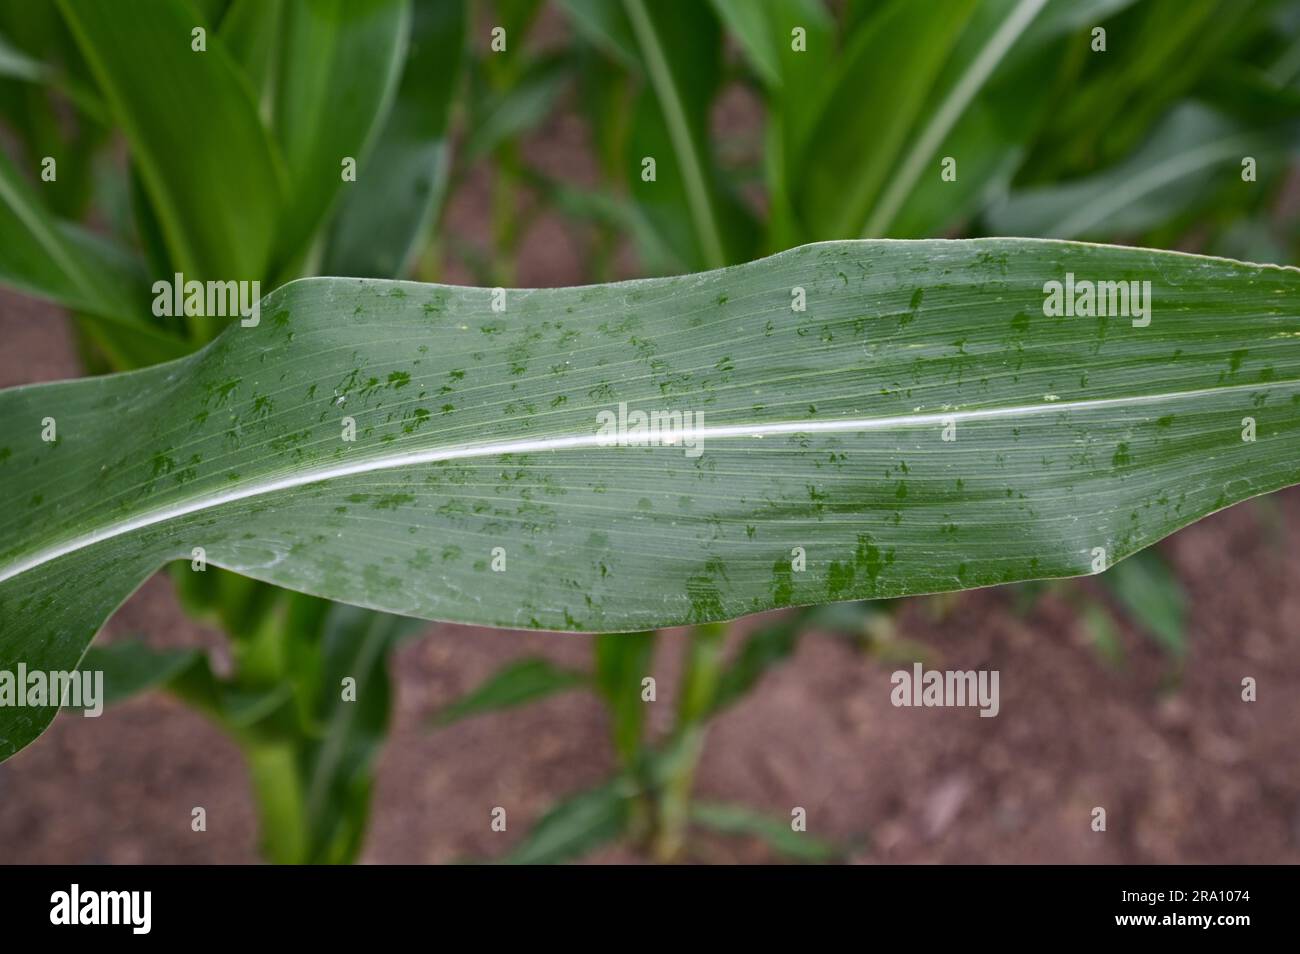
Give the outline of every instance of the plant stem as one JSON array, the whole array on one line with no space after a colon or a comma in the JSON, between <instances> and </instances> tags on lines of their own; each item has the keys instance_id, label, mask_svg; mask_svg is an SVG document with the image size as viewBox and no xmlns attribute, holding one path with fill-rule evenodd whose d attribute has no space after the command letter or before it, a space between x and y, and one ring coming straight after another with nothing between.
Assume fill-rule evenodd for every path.
<instances>
[{"instance_id":1,"label":"plant stem","mask_svg":"<svg viewBox=\"0 0 1300 954\"><path fill-rule=\"evenodd\" d=\"M722 652L727 623L712 623L695 627L691 633L685 663L674 739L670 746L674 753L668 760L669 768L659 793L654 853L660 861L671 861L679 855L684 844L696 768L703 750L707 728L707 720L721 672Z\"/></svg>"},{"instance_id":2,"label":"plant stem","mask_svg":"<svg viewBox=\"0 0 1300 954\"><path fill-rule=\"evenodd\" d=\"M517 249L522 234L519 181L519 160L517 146L511 141L498 148L495 158L492 188L492 225L494 253L492 267L498 286L507 288L515 285L515 266Z\"/></svg>"}]
</instances>

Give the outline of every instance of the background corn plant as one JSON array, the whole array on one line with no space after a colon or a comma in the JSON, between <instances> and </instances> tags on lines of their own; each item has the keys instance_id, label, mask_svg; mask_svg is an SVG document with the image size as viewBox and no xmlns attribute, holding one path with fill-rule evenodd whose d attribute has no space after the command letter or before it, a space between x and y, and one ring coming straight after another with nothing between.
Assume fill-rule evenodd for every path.
<instances>
[{"instance_id":1,"label":"background corn plant","mask_svg":"<svg viewBox=\"0 0 1300 954\"><path fill-rule=\"evenodd\" d=\"M569 0L559 4L570 32L560 44L528 44L542 3L214 2L139 0L130 19L102 4L64 0L56 5L0 4L0 98L16 161L0 160L0 279L72 311L90 370L137 368L181 355L210 339L218 324L151 318L147 276L261 280L266 290L302 274L437 277L437 247L428 244L442 195L484 162L492 169L494 255L481 262L462 252L482 285L508 285L526 214L549 207L598 231L590 279L612 278L627 239L647 274L715 268L816 239L1014 234L1116 240L1287 263L1296 259L1295 211L1277 203L1296 150L1297 3L1013 2L714 3ZM215 717L239 739L254 773L268 858L283 861L350 861L361 843L374 753L386 727L386 654L410 627L400 618L345 608L221 572L174 574L185 605L230 634L237 668L217 679L202 658L109 647L93 659L125 690L164 683ZM633 835L667 859L680 853L688 822L758 834L807 857L834 857L835 847L789 837L788 825L726 806L689 806L690 787L708 719L790 652L810 617L791 613L749 635L735 661L723 663L719 626L692 633L675 725L665 739L647 740L640 695L654 634L595 637L591 674L556 670L540 660L520 661L441 716L444 720L585 685L607 700L620 775L552 811L515 854L524 861L566 858L614 836ZM1183 636L1178 586L1148 550L1102 577L1113 605L1129 610L1176 656ZM600 190L578 189L534 169L520 139L562 108L582 114L604 179ZM821 628L881 638L889 605L818 611ZM761 128L730 135L716 127L726 97L761 104ZM362 673L371 686L365 707L338 704L338 673ZM447 141L448 118L458 97L465 114L453 164ZM1237 172L1243 155L1256 157L1259 182L1244 184ZM957 158L957 180L936 187L941 158ZM58 158L57 180L38 180L43 156ZM340 157L357 159L357 182L342 181ZM505 51L487 45L491 27L505 27ZM194 28L204 28L205 57L194 57ZM1095 26L1106 29L1107 51L1093 51ZM655 179L644 179L644 157L656 158ZM1105 616L1090 608L1104 645Z\"/></svg>"}]
</instances>

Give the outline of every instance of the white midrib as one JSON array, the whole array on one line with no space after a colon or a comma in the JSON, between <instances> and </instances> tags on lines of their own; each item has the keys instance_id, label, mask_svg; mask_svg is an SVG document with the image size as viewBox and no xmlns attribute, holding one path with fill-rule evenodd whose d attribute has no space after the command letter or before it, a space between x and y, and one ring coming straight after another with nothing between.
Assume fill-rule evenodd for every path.
<instances>
[{"instance_id":1,"label":"white midrib","mask_svg":"<svg viewBox=\"0 0 1300 954\"><path fill-rule=\"evenodd\" d=\"M335 479L442 461L610 446L607 437L594 433L508 441L390 454L256 481L151 510L49 546L0 569L0 583L66 555L128 533L243 500ZM1173 400L1238 392L1254 392L1300 383L1286 379L1268 382L1135 396L866 418L708 426L672 431L667 434L680 446L683 438L695 442L812 433L855 433L904 427L943 426L951 422L998 419L1075 410L1158 404Z\"/></svg>"}]
</instances>

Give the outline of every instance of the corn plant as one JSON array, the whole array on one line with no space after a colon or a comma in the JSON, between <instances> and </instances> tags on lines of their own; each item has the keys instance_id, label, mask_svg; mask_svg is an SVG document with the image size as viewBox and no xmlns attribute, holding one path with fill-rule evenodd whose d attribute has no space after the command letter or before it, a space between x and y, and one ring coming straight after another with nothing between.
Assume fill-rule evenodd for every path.
<instances>
[{"instance_id":1,"label":"corn plant","mask_svg":"<svg viewBox=\"0 0 1300 954\"><path fill-rule=\"evenodd\" d=\"M494 241L508 254L482 269L484 288L405 282L450 179L446 127L468 21L461 3L133 0L134 16L89 0L0 6L0 105L18 143L18 165L0 156L0 280L71 310L89 367L118 374L0 391L0 670L106 670L115 696L163 683L232 732L252 767L268 857L285 862L351 860L364 832L372 760L387 724L387 655L417 619L596 634L590 675L523 660L441 714L442 721L584 685L607 701L618 774L555 808L514 852L514 861L558 860L624 835L676 858L690 824L758 835L800 858L832 858L841 850L734 806L690 804L707 722L789 652L805 627L854 628L907 595L1102 573L1134 577L1130 555L1213 510L1296 482L1298 272L1222 258L1061 240L1117 238L1171 246L1198 225L1200 249L1284 263L1294 257L1295 233L1274 235L1268 211L1296 142L1295 4L1016 0L826 4L563 0L575 40L562 54L518 52L539 3L501 3L488 12L506 45L470 59L468 154L494 166ZM522 229L512 211L522 188L600 229L593 279L607 278L618 237L629 235L652 279L565 289L515 289L509 255ZM153 571L180 559L174 578L185 605L230 634L236 672L219 678L199 655L87 645L112 610ZM517 141L569 88L579 90L605 182L582 192L531 169ZM642 685L657 628L692 626L675 724L665 739L646 739ZM724 154L708 127L719 94L738 85L762 103L761 156ZM257 281L261 294L222 322L165 277L209 291ZM32 742L56 709L0 709L0 758ZM764 624L726 661L723 622L768 608L822 606Z\"/></svg>"}]
</instances>

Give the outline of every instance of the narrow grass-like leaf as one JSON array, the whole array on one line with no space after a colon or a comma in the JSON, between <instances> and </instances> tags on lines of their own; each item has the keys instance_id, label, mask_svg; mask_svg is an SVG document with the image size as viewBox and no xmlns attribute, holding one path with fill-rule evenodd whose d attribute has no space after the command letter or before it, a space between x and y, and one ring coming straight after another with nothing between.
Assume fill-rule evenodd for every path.
<instances>
[{"instance_id":1,"label":"narrow grass-like leaf","mask_svg":"<svg viewBox=\"0 0 1300 954\"><path fill-rule=\"evenodd\" d=\"M842 857L845 853L843 849L823 839L792 829L789 821L765 816L743 806L720 803L700 802L691 807L691 820L695 824L722 834L756 837L776 853L805 862L830 862Z\"/></svg>"},{"instance_id":2,"label":"narrow grass-like leaf","mask_svg":"<svg viewBox=\"0 0 1300 954\"><path fill-rule=\"evenodd\" d=\"M896 167L882 187L862 230L863 238L888 235L890 226L921 177L923 168L935 158L940 147L989 78L1046 5L1047 0L996 0L978 7L968 28L961 36L932 96L932 107L923 112L924 119L914 129L901 153Z\"/></svg>"},{"instance_id":3,"label":"narrow grass-like leaf","mask_svg":"<svg viewBox=\"0 0 1300 954\"><path fill-rule=\"evenodd\" d=\"M474 162L505 142L516 139L539 125L550 113L559 96L570 80L570 64L564 56L548 56L539 58L525 66L517 80L499 93L486 95L482 118L470 129L464 152L466 162Z\"/></svg>"},{"instance_id":4,"label":"narrow grass-like leaf","mask_svg":"<svg viewBox=\"0 0 1300 954\"><path fill-rule=\"evenodd\" d=\"M1021 190L988 212L990 224L995 231L1060 238L1078 238L1140 232L1206 200L1215 184L1215 177L1229 170L1225 182L1245 191L1255 187L1235 174L1244 156L1254 156L1259 163L1282 154L1296 140L1297 124L1275 124L1272 129L1248 128L1197 103L1182 104L1160 123L1143 147L1119 165L1083 179Z\"/></svg>"},{"instance_id":5,"label":"narrow grass-like leaf","mask_svg":"<svg viewBox=\"0 0 1300 954\"><path fill-rule=\"evenodd\" d=\"M452 102L459 85L460 67L466 39L466 3L462 0L434 4L417 4L413 13L411 42L395 102L372 152L361 166L358 181L349 185L331 230L324 266L326 274L369 277L403 277L411 257L441 206L451 155L446 136Z\"/></svg>"},{"instance_id":6,"label":"narrow grass-like leaf","mask_svg":"<svg viewBox=\"0 0 1300 954\"><path fill-rule=\"evenodd\" d=\"M656 638L652 631L632 634L608 634L597 637L595 644L595 682L606 702L611 717L611 734L615 751L626 764L632 764L641 749L646 712L642 694L641 680L649 673Z\"/></svg>"},{"instance_id":7,"label":"narrow grass-like leaf","mask_svg":"<svg viewBox=\"0 0 1300 954\"><path fill-rule=\"evenodd\" d=\"M807 231L816 238L846 238L860 234L900 156L918 120L943 67L974 10L974 0L953 0L937 6L892 0L859 29L826 84L821 100L806 107L817 120L787 173L803 183L797 204Z\"/></svg>"},{"instance_id":8,"label":"narrow grass-like leaf","mask_svg":"<svg viewBox=\"0 0 1300 954\"><path fill-rule=\"evenodd\" d=\"M796 648L804 627L805 613L793 613L778 619L747 635L737 655L721 673L710 704L711 711L720 711L738 700L751 690L766 673L790 656Z\"/></svg>"},{"instance_id":9,"label":"narrow grass-like leaf","mask_svg":"<svg viewBox=\"0 0 1300 954\"><path fill-rule=\"evenodd\" d=\"M1171 655L1183 656L1187 647L1187 598L1177 578L1155 549L1148 549L1121 563L1099 577L1099 582L1113 594L1133 621Z\"/></svg>"},{"instance_id":10,"label":"narrow grass-like leaf","mask_svg":"<svg viewBox=\"0 0 1300 954\"><path fill-rule=\"evenodd\" d=\"M45 207L32 187L5 156L0 153L0 281L34 295L69 307L128 320L133 316L143 320L149 305L148 289L142 265L123 250L73 224L56 219Z\"/></svg>"},{"instance_id":11,"label":"narrow grass-like leaf","mask_svg":"<svg viewBox=\"0 0 1300 954\"><path fill-rule=\"evenodd\" d=\"M0 75L26 83L44 85L60 93L80 111L82 119L89 118L100 124L107 120L107 111L103 101L85 77L84 64L76 54L75 47L62 22L57 9L52 5L15 4L7 1L0 3ZM43 111L49 111L50 103L42 103Z\"/></svg>"},{"instance_id":12,"label":"narrow grass-like leaf","mask_svg":"<svg viewBox=\"0 0 1300 954\"><path fill-rule=\"evenodd\" d=\"M621 5L599 0L559 0L559 4L566 12L577 31L607 54L629 68L640 68L640 55L638 51L637 39Z\"/></svg>"},{"instance_id":13,"label":"narrow grass-like leaf","mask_svg":"<svg viewBox=\"0 0 1300 954\"><path fill-rule=\"evenodd\" d=\"M642 60L672 146L653 157L667 167L675 163L697 239L701 261L705 267L721 267L727 260L712 185L712 164L708 151L707 104L715 83L710 79L700 83L700 73L710 71L714 55L700 55L698 45L710 46L709 19L688 17L682 5L661 5L653 11L641 0L624 0L624 8L641 52Z\"/></svg>"},{"instance_id":14,"label":"narrow grass-like leaf","mask_svg":"<svg viewBox=\"0 0 1300 954\"><path fill-rule=\"evenodd\" d=\"M617 777L604 785L563 799L546 812L528 833L522 842L499 860L502 864L556 864L577 859L597 848L615 840L624 834L628 822L630 800L635 793L635 786L624 777Z\"/></svg>"},{"instance_id":15,"label":"narrow grass-like leaf","mask_svg":"<svg viewBox=\"0 0 1300 954\"><path fill-rule=\"evenodd\" d=\"M717 272L583 288L507 291L503 301L492 290L355 279L302 279L267 296L257 328L233 327L195 356L140 372L0 391L0 668L71 669L111 610L160 564L204 546L208 563L303 592L409 615L496 626L615 632L724 619L772 607L894 596L1096 572L1209 512L1300 480L1300 271L1167 252L1036 240L821 243ZM1046 316L1045 282L1150 282L1149 318ZM668 442L638 447L636 431L617 432L619 409L703 415L666 421ZM9 753L34 738L52 712L0 710L0 752Z\"/></svg>"},{"instance_id":16,"label":"narrow grass-like leaf","mask_svg":"<svg viewBox=\"0 0 1300 954\"><path fill-rule=\"evenodd\" d=\"M277 224L273 271L284 279L298 276L314 238L344 185L343 162L350 157L360 166L374 135L378 134L397 86L410 29L410 6L403 0L302 0L288 4L276 62L277 72L273 126L284 157L288 175L285 210Z\"/></svg>"},{"instance_id":17,"label":"narrow grass-like leaf","mask_svg":"<svg viewBox=\"0 0 1300 954\"><path fill-rule=\"evenodd\" d=\"M283 0L233 0L220 23L219 38L252 87L259 95L259 108L267 116L271 110L270 95L281 25L283 21Z\"/></svg>"},{"instance_id":18,"label":"narrow grass-like leaf","mask_svg":"<svg viewBox=\"0 0 1300 954\"><path fill-rule=\"evenodd\" d=\"M104 681L104 704L117 703L146 690L163 686L191 667L205 663L205 657L201 650L154 650L137 640L105 646L93 646L87 651L80 664L80 669L87 672L102 672Z\"/></svg>"},{"instance_id":19,"label":"narrow grass-like leaf","mask_svg":"<svg viewBox=\"0 0 1300 954\"><path fill-rule=\"evenodd\" d=\"M186 342L148 320L150 301L143 263L117 245L74 224L58 219L45 207L31 184L24 179L5 156L0 154L0 282L74 310L98 334L115 341L135 355L156 362L176 359L192 349Z\"/></svg>"},{"instance_id":20,"label":"narrow grass-like leaf","mask_svg":"<svg viewBox=\"0 0 1300 954\"><path fill-rule=\"evenodd\" d=\"M0 77L22 80L26 82L40 82L45 80L48 74L48 70L45 64L25 54L0 35Z\"/></svg>"},{"instance_id":21,"label":"narrow grass-like leaf","mask_svg":"<svg viewBox=\"0 0 1300 954\"><path fill-rule=\"evenodd\" d=\"M333 604L326 609L319 647L320 669L311 716L320 733L299 753L298 770L303 779L304 812L308 833L308 855L301 860L311 863L346 863L354 861L361 848L373 782L372 766L388 731L392 693L388 671L391 649L420 628L419 621ZM352 679L352 695L346 698L340 688Z\"/></svg>"},{"instance_id":22,"label":"narrow grass-like leaf","mask_svg":"<svg viewBox=\"0 0 1300 954\"><path fill-rule=\"evenodd\" d=\"M590 677L585 673L560 667L543 658L530 658L511 663L494 674L476 688L439 711L433 719L437 725L446 725L468 717L521 705L564 691L590 685Z\"/></svg>"},{"instance_id":23,"label":"narrow grass-like leaf","mask_svg":"<svg viewBox=\"0 0 1300 954\"><path fill-rule=\"evenodd\" d=\"M87 0L58 0L113 114L125 133L176 267L189 279L246 280L262 279L280 206L277 170L268 137L260 122L251 89L214 36L208 35L206 52L193 51L191 33L199 25L191 7L177 0L137 0L127 17L117 5Z\"/></svg>"}]
</instances>

